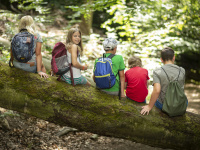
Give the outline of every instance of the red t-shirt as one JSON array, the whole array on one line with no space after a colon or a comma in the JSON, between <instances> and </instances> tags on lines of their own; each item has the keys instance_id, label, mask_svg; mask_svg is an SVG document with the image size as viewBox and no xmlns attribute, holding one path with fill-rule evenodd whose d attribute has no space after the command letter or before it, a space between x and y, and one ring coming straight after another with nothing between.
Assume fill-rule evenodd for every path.
<instances>
[{"instance_id":1,"label":"red t-shirt","mask_svg":"<svg viewBox=\"0 0 200 150\"><path fill-rule=\"evenodd\" d=\"M135 101L140 102L144 102L146 97L148 94L147 84L147 80L149 80L148 71L146 69L139 67L133 67L125 72L125 82L127 82L126 95L129 98Z\"/></svg>"}]
</instances>

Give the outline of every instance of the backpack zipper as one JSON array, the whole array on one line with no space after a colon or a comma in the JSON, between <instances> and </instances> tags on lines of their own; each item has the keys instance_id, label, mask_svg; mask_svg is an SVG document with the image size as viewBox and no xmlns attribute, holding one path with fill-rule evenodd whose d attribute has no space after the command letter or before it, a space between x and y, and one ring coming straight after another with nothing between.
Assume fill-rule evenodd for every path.
<instances>
[{"instance_id":1,"label":"backpack zipper","mask_svg":"<svg viewBox=\"0 0 200 150\"><path fill-rule=\"evenodd\" d=\"M96 78L109 77L110 77L110 74L105 74L107 75L99 76L95 76Z\"/></svg>"}]
</instances>

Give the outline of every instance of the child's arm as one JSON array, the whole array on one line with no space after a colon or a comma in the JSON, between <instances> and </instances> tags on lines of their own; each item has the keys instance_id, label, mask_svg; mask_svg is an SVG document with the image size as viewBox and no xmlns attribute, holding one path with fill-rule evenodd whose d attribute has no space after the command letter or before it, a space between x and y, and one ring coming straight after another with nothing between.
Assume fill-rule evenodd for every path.
<instances>
[{"instance_id":1,"label":"child's arm","mask_svg":"<svg viewBox=\"0 0 200 150\"><path fill-rule=\"evenodd\" d=\"M153 91L151 95L150 101L148 105L142 107L141 114L144 115L147 113L148 116L149 112L153 107L155 103L158 98L161 91L161 87L160 83L154 83Z\"/></svg>"},{"instance_id":2,"label":"child's arm","mask_svg":"<svg viewBox=\"0 0 200 150\"><path fill-rule=\"evenodd\" d=\"M95 75L93 73L93 80L95 83Z\"/></svg>"},{"instance_id":3,"label":"child's arm","mask_svg":"<svg viewBox=\"0 0 200 150\"><path fill-rule=\"evenodd\" d=\"M125 82L124 90L125 89L127 88L127 82Z\"/></svg>"},{"instance_id":4,"label":"child's arm","mask_svg":"<svg viewBox=\"0 0 200 150\"><path fill-rule=\"evenodd\" d=\"M120 70L122 71L119 71L120 80L121 86L121 97L125 97L124 91L125 83L125 79L124 70Z\"/></svg>"},{"instance_id":5,"label":"child's arm","mask_svg":"<svg viewBox=\"0 0 200 150\"><path fill-rule=\"evenodd\" d=\"M44 72L42 71L46 69L42 69L43 66L42 61L42 56L41 52L42 44L41 42L37 42L36 45L35 53L36 53L37 68L37 71L40 76L46 78L48 78L48 75Z\"/></svg>"},{"instance_id":6,"label":"child's arm","mask_svg":"<svg viewBox=\"0 0 200 150\"><path fill-rule=\"evenodd\" d=\"M126 91L127 85L127 74L125 72L125 81L124 88Z\"/></svg>"},{"instance_id":7,"label":"child's arm","mask_svg":"<svg viewBox=\"0 0 200 150\"><path fill-rule=\"evenodd\" d=\"M77 50L77 45L73 44L71 49L72 63L73 67L75 67L82 70L87 70L87 65L81 65L77 60L77 54L78 48Z\"/></svg>"}]
</instances>

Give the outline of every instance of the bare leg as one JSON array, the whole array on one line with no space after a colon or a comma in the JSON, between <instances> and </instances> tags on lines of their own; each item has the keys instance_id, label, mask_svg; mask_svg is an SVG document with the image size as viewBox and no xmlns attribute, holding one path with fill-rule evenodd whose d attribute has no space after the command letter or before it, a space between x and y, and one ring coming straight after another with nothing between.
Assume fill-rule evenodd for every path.
<instances>
[{"instance_id":1,"label":"bare leg","mask_svg":"<svg viewBox=\"0 0 200 150\"><path fill-rule=\"evenodd\" d=\"M88 79L86 85L89 86L91 86L90 81L89 83Z\"/></svg>"}]
</instances>

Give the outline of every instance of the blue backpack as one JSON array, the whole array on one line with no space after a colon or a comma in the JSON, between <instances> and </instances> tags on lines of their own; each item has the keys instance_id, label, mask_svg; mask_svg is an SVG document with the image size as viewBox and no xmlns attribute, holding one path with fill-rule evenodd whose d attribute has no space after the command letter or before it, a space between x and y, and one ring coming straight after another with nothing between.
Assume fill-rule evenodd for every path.
<instances>
[{"instance_id":1,"label":"blue backpack","mask_svg":"<svg viewBox=\"0 0 200 150\"><path fill-rule=\"evenodd\" d=\"M34 45L34 35L28 32L24 28L25 32L20 32L14 36L14 38L12 40L11 45L12 49L12 53L15 59L20 62L25 63L29 61L31 59L35 52Z\"/></svg>"},{"instance_id":2,"label":"blue backpack","mask_svg":"<svg viewBox=\"0 0 200 150\"><path fill-rule=\"evenodd\" d=\"M114 86L116 81L116 77L113 72L112 69L112 61L111 59L115 56L114 54L110 54L107 58L105 57L104 56L99 58L96 64L95 70L94 72L96 85L97 87L102 89L106 89L110 88Z\"/></svg>"}]
</instances>

